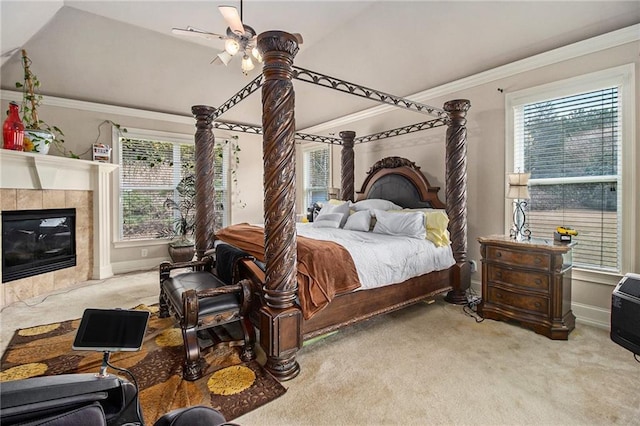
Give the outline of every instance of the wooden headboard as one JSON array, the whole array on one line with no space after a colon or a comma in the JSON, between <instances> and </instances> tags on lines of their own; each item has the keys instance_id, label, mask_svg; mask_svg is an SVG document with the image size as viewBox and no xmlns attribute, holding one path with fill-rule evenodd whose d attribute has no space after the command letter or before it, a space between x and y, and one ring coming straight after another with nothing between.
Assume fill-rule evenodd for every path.
<instances>
[{"instance_id":1,"label":"wooden headboard","mask_svg":"<svg viewBox=\"0 0 640 426\"><path fill-rule=\"evenodd\" d=\"M367 173L368 175L363 183L362 188L357 194L357 200L368 199L383 199L388 200L404 208L445 208L445 203L438 198L439 187L431 186L419 167L413 162L401 157L387 157L375 163Z\"/></svg>"}]
</instances>

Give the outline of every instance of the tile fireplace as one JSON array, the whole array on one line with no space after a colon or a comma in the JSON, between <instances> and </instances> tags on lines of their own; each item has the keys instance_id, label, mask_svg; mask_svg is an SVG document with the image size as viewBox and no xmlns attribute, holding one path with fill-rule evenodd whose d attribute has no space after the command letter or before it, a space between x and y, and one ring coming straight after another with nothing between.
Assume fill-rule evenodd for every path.
<instances>
[{"instance_id":1,"label":"tile fireplace","mask_svg":"<svg viewBox=\"0 0 640 426\"><path fill-rule=\"evenodd\" d=\"M119 166L112 164L0 149L0 217L4 220L5 214L20 211L71 209L75 210L75 247L76 265L13 280L2 283L0 289L0 306L70 287L91 279L103 279L112 276L111 253L112 183L114 177L112 173ZM3 282L5 269L3 264L2 270Z\"/></svg>"}]
</instances>

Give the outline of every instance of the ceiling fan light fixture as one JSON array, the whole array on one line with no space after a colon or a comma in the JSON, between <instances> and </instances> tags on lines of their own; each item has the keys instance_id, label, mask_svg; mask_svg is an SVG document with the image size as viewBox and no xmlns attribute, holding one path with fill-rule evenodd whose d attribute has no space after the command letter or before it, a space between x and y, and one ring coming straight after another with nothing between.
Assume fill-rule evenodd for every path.
<instances>
[{"instance_id":1,"label":"ceiling fan light fixture","mask_svg":"<svg viewBox=\"0 0 640 426\"><path fill-rule=\"evenodd\" d=\"M252 51L252 55L255 57L258 62L262 63L263 59L261 54L259 50L256 45L256 47L253 47Z\"/></svg>"},{"instance_id":2,"label":"ceiling fan light fixture","mask_svg":"<svg viewBox=\"0 0 640 426\"><path fill-rule=\"evenodd\" d=\"M225 41L225 50L228 54L232 56L239 52L240 48L240 47L239 43L235 40L230 38Z\"/></svg>"},{"instance_id":3,"label":"ceiling fan light fixture","mask_svg":"<svg viewBox=\"0 0 640 426\"><path fill-rule=\"evenodd\" d=\"M243 57L241 67L244 74L247 75L247 73L255 68L255 66L252 61L250 57L246 54Z\"/></svg>"},{"instance_id":4,"label":"ceiling fan light fixture","mask_svg":"<svg viewBox=\"0 0 640 426\"><path fill-rule=\"evenodd\" d=\"M232 55L225 51L220 52L217 56L226 67L227 65L232 58Z\"/></svg>"}]
</instances>

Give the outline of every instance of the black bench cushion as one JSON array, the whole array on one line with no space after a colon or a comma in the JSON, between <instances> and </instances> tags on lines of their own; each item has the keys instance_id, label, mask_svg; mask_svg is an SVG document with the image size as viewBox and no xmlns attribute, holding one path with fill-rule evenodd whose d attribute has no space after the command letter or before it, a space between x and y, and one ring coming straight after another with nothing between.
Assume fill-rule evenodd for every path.
<instances>
[{"instance_id":1,"label":"black bench cushion","mask_svg":"<svg viewBox=\"0 0 640 426\"><path fill-rule=\"evenodd\" d=\"M172 305L181 317L183 314L182 294L186 291L192 289L197 291L201 291L213 288L218 288L226 284L210 272L202 271L192 271L180 274L162 281L162 286ZM224 294L218 296L199 299L199 316L219 313L235 309L239 310L240 306L239 296L235 294Z\"/></svg>"}]
</instances>

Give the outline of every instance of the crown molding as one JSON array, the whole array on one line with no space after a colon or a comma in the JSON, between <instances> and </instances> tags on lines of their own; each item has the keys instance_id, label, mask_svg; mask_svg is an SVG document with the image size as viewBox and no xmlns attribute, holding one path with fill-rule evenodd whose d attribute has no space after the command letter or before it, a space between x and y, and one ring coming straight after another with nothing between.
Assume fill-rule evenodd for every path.
<instances>
[{"instance_id":1,"label":"crown molding","mask_svg":"<svg viewBox=\"0 0 640 426\"><path fill-rule=\"evenodd\" d=\"M628 27L561 47L492 69L407 96L412 101L423 103L437 97L464 90L557 63L640 40L640 23ZM393 106L384 105L371 108L301 130L306 133L318 134L324 131L342 127L356 121L374 117L394 109Z\"/></svg>"},{"instance_id":2,"label":"crown molding","mask_svg":"<svg viewBox=\"0 0 640 426\"><path fill-rule=\"evenodd\" d=\"M193 125L194 121L193 117L189 115L179 115L126 107L112 105L100 103L43 95L42 98L42 105L81 110L106 114L112 114L138 118L157 120L181 124ZM4 100L11 101L22 102L22 92L6 90L0 90L0 98Z\"/></svg>"}]
</instances>

